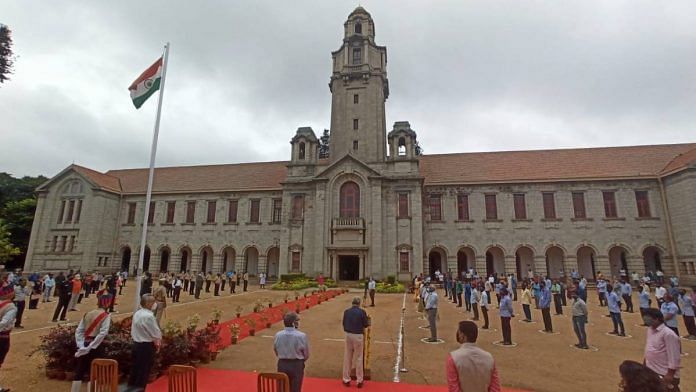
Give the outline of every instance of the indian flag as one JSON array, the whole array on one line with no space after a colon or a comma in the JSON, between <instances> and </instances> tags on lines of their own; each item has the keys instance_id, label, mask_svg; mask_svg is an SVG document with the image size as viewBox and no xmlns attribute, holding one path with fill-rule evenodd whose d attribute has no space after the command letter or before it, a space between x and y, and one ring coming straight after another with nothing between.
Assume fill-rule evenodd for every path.
<instances>
[{"instance_id":1,"label":"indian flag","mask_svg":"<svg viewBox=\"0 0 696 392\"><path fill-rule=\"evenodd\" d=\"M129 87L131 98L135 107L139 109L148 98L156 91L160 88L163 60L162 56L159 59L141 74Z\"/></svg>"}]
</instances>

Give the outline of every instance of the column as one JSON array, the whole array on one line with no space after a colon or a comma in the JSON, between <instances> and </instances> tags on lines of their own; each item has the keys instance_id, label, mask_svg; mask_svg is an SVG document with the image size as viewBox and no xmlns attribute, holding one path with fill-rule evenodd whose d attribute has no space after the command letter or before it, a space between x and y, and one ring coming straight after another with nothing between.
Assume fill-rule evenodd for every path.
<instances>
[{"instance_id":1,"label":"column","mask_svg":"<svg viewBox=\"0 0 696 392\"><path fill-rule=\"evenodd\" d=\"M535 274L542 276L547 276L548 273L546 263L546 259L545 255L541 255L541 256L538 255L534 257L534 270Z\"/></svg>"},{"instance_id":2,"label":"column","mask_svg":"<svg viewBox=\"0 0 696 392\"><path fill-rule=\"evenodd\" d=\"M507 255L504 257L505 275L514 274L516 275L516 260L515 255Z\"/></svg>"},{"instance_id":3,"label":"column","mask_svg":"<svg viewBox=\"0 0 696 392\"><path fill-rule=\"evenodd\" d=\"M267 254L260 254L259 252L258 259L258 272L268 274L268 267Z\"/></svg>"}]
</instances>

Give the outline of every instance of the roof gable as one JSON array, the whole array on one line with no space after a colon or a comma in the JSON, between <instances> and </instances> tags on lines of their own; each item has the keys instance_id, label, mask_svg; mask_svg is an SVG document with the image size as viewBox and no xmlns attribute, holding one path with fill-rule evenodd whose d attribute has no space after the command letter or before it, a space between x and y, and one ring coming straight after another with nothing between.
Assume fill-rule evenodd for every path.
<instances>
[{"instance_id":1,"label":"roof gable","mask_svg":"<svg viewBox=\"0 0 696 392\"><path fill-rule=\"evenodd\" d=\"M121 192L121 189L119 179L79 165L72 164L39 186L36 190L38 192L47 191L48 187L70 172L74 172L78 174L93 187L99 189L111 192L117 193Z\"/></svg>"}]
</instances>

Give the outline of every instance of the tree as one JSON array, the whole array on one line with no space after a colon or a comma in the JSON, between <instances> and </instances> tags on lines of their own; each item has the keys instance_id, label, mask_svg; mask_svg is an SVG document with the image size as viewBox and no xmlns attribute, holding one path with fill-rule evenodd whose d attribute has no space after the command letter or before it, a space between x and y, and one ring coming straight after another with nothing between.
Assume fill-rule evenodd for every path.
<instances>
[{"instance_id":1,"label":"tree","mask_svg":"<svg viewBox=\"0 0 696 392\"><path fill-rule=\"evenodd\" d=\"M11 30L6 25L0 24L0 83L3 83L9 79L8 75L12 74L12 69L15 57L12 50L12 45Z\"/></svg>"},{"instance_id":2,"label":"tree","mask_svg":"<svg viewBox=\"0 0 696 392\"><path fill-rule=\"evenodd\" d=\"M3 218L6 222L6 228L12 238L13 245L19 248L21 252L12 258L12 264L19 266L23 265L28 247L34 215L37 204L37 198L31 197L17 201L9 201L5 206L3 213Z\"/></svg>"},{"instance_id":3,"label":"tree","mask_svg":"<svg viewBox=\"0 0 696 392\"><path fill-rule=\"evenodd\" d=\"M328 129L325 129L322 136L320 137L319 142L319 157L320 159L324 159L329 158L330 154L330 133Z\"/></svg>"},{"instance_id":4,"label":"tree","mask_svg":"<svg viewBox=\"0 0 696 392\"><path fill-rule=\"evenodd\" d=\"M6 227L5 223L0 219L0 263L4 264L10 260L14 256L20 254L20 249L16 247L11 243L10 238L10 234Z\"/></svg>"}]
</instances>

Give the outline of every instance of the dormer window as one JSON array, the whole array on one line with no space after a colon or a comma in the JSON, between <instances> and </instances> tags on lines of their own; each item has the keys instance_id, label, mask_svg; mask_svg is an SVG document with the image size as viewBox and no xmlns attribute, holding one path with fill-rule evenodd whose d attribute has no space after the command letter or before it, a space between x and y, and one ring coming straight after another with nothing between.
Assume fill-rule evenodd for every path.
<instances>
[{"instance_id":1,"label":"dormer window","mask_svg":"<svg viewBox=\"0 0 696 392\"><path fill-rule=\"evenodd\" d=\"M362 25L360 20L358 18L355 23L355 33L358 34L362 34Z\"/></svg>"},{"instance_id":2,"label":"dormer window","mask_svg":"<svg viewBox=\"0 0 696 392\"><path fill-rule=\"evenodd\" d=\"M305 158L305 152L306 150L304 141L299 144L299 158L300 160L304 160Z\"/></svg>"},{"instance_id":3,"label":"dormer window","mask_svg":"<svg viewBox=\"0 0 696 392\"><path fill-rule=\"evenodd\" d=\"M353 48L353 54L352 59L353 59L352 63L355 65L361 64L362 63L361 54L361 48Z\"/></svg>"}]
</instances>

